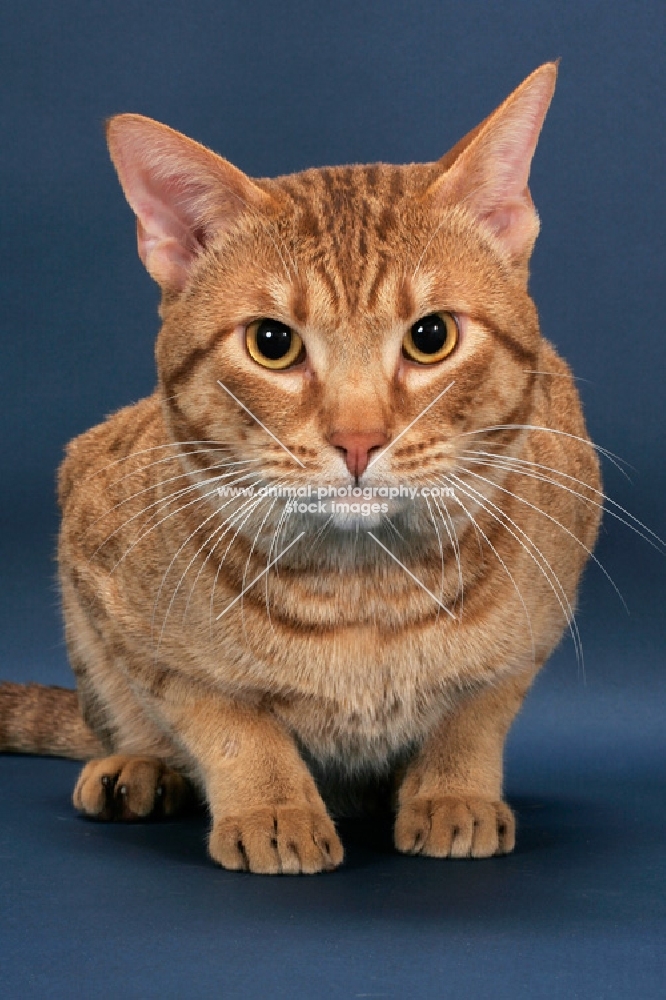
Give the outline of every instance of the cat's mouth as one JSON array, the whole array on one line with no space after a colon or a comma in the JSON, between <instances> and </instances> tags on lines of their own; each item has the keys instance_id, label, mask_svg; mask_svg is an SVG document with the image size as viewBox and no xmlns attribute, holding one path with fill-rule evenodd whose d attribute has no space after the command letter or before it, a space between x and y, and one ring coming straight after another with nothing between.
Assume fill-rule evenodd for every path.
<instances>
[{"instance_id":1,"label":"cat's mouth","mask_svg":"<svg viewBox=\"0 0 666 1000\"><path fill-rule=\"evenodd\" d=\"M217 503L225 524L253 540L253 547L262 549L264 541L276 537L292 539L302 535L306 544L336 546L345 551L350 540L355 547L358 536L372 533L386 544L397 543L408 546L427 538L439 548L466 527L461 521L461 508L447 477L440 468L439 473L403 481L374 476L366 481L336 476L329 479L321 474L299 480L249 476L219 485L215 491Z\"/></svg>"},{"instance_id":2,"label":"cat's mouth","mask_svg":"<svg viewBox=\"0 0 666 1000\"><path fill-rule=\"evenodd\" d=\"M321 482L316 484L307 484L292 490L292 494L285 497L284 516L294 520L305 530L309 529L320 530L326 525L331 529L342 533L375 530L384 527L396 529L410 534L419 533L429 516L428 512L432 504L441 504L447 490L439 487L425 487L401 484L370 484L340 483L334 484Z\"/></svg>"}]
</instances>

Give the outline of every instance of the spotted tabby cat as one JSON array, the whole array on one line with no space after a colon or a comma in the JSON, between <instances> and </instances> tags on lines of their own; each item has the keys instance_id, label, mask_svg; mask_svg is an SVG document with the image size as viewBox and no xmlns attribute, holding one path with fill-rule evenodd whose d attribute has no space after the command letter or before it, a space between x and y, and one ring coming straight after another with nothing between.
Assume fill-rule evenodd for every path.
<instances>
[{"instance_id":1,"label":"spotted tabby cat","mask_svg":"<svg viewBox=\"0 0 666 1000\"><path fill-rule=\"evenodd\" d=\"M395 813L394 842L399 851L441 857L485 857L513 850L514 815L502 797L502 752L507 732L536 673L570 625L578 580L596 537L601 509L598 465L569 369L542 335L527 286L529 258L540 225L527 186L530 164L555 84L557 66L547 63L531 75L495 112L436 163L334 167L257 181L185 136L140 115L118 115L107 125L111 157L137 221L139 256L163 292L155 393L72 441L60 472L60 577L67 641L78 692L5 684L0 691L0 748L86 759L74 791L74 807L91 818L124 819L177 813L195 789L211 810L210 856L225 868L267 873L319 872L340 866L344 852L331 816L366 807L385 789Z\"/></svg>"}]
</instances>

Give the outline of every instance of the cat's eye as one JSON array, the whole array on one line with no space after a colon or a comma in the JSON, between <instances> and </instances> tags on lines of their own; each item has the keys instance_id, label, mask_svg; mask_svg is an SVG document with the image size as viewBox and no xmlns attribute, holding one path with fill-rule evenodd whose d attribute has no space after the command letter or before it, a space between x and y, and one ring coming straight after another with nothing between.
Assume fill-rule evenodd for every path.
<instances>
[{"instance_id":1,"label":"cat's eye","mask_svg":"<svg viewBox=\"0 0 666 1000\"><path fill-rule=\"evenodd\" d=\"M458 341L459 331L457 323L453 315L447 312L428 314L413 324L403 339L402 346L403 354L409 359L423 365L433 364L441 361L451 354Z\"/></svg>"},{"instance_id":2,"label":"cat's eye","mask_svg":"<svg viewBox=\"0 0 666 1000\"><path fill-rule=\"evenodd\" d=\"M283 370L303 360L305 351L301 337L287 325L279 321L271 319L261 319L250 324L246 331L246 344L248 352L254 361L266 368L274 370Z\"/></svg>"}]
</instances>

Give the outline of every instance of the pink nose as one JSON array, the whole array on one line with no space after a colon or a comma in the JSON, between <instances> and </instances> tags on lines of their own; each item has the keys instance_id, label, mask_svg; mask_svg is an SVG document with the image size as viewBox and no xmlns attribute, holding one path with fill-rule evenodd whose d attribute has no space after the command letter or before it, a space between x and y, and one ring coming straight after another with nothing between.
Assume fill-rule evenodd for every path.
<instances>
[{"instance_id":1,"label":"pink nose","mask_svg":"<svg viewBox=\"0 0 666 1000\"><path fill-rule=\"evenodd\" d=\"M343 431L333 433L328 440L335 447L344 452L345 462L350 473L357 480L364 472L368 465L371 452L383 446L388 440L387 435L383 430L366 432L349 432Z\"/></svg>"}]
</instances>

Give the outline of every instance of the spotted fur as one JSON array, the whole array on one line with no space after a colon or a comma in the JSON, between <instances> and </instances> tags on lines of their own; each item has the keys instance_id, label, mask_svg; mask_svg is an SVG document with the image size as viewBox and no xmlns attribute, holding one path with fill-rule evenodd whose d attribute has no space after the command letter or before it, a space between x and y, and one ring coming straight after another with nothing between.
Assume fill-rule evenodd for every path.
<instances>
[{"instance_id":1,"label":"spotted fur","mask_svg":"<svg viewBox=\"0 0 666 1000\"><path fill-rule=\"evenodd\" d=\"M155 393L71 442L60 472L61 530L58 556L67 639L82 717L67 746L42 732L33 748L86 758L98 744L109 759L86 765L74 796L77 809L106 818L146 814L168 786L172 812L181 801L179 774L193 782L212 810L211 855L224 866L268 872L318 871L340 864L343 851L328 812L363 806L382 785L392 791L397 848L440 856L484 856L513 848L514 818L501 796L503 739L536 672L554 648L573 613L577 583L595 539L601 510L598 465L568 368L542 336L527 286L528 262L539 225L526 187L530 161L555 83L555 66L547 63L438 163L336 167L254 182L213 153L159 124L130 114L110 120L108 144L138 224L139 253L163 291ZM286 513L284 500L221 497L216 490L226 484L451 487L455 495L436 503L421 497L366 525ZM244 350L243 329L265 315L298 330L308 351L305 363L281 373L263 369ZM416 319L442 309L456 315L461 339L450 357L435 366L414 365L401 354L401 339ZM355 482L332 438L379 432L387 447ZM13 719L19 714L16 691L0 691ZM4 736L6 749L30 749L30 739Z\"/></svg>"}]
</instances>

